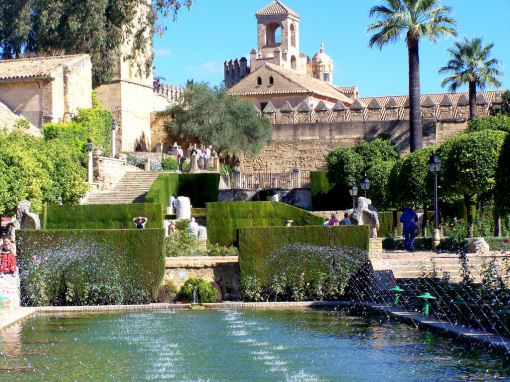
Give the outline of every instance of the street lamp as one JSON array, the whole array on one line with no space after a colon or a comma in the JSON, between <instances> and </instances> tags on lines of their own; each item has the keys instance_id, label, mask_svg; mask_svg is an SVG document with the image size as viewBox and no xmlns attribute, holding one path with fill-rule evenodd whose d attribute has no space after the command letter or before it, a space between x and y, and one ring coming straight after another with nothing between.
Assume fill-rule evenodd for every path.
<instances>
[{"instance_id":1,"label":"street lamp","mask_svg":"<svg viewBox=\"0 0 510 382\"><path fill-rule=\"evenodd\" d=\"M111 157L114 158L115 158L116 154L116 137L117 121L114 119L111 124Z\"/></svg>"},{"instance_id":2,"label":"street lamp","mask_svg":"<svg viewBox=\"0 0 510 382\"><path fill-rule=\"evenodd\" d=\"M364 193L365 198L367 195L367 191L369 190L371 182L370 181L365 172L364 177L360 183L360 185L361 189L365 192Z\"/></svg>"},{"instance_id":3,"label":"street lamp","mask_svg":"<svg viewBox=\"0 0 510 382\"><path fill-rule=\"evenodd\" d=\"M440 243L440 237L438 223L438 199L437 195L438 187L438 175L440 171L441 167L441 161L433 150L431 156L427 164L429 170L434 176L434 210L435 214L434 219L434 225L433 244L434 248L438 247Z\"/></svg>"},{"instance_id":4,"label":"street lamp","mask_svg":"<svg viewBox=\"0 0 510 382\"><path fill-rule=\"evenodd\" d=\"M349 192L353 200L353 212L355 209L355 199L357 195L358 189L355 184L354 182L351 189L349 189Z\"/></svg>"},{"instance_id":5,"label":"street lamp","mask_svg":"<svg viewBox=\"0 0 510 382\"><path fill-rule=\"evenodd\" d=\"M86 149L88 153L88 183L92 184L93 180L93 167L92 152L94 148L94 146L90 138L88 138L87 141L86 145Z\"/></svg>"}]
</instances>

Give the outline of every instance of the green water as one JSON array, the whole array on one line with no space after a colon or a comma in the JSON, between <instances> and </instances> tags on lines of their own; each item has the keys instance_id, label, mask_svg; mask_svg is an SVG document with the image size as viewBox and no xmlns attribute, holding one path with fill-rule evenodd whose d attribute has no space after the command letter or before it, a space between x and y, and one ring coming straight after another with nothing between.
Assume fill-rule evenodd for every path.
<instances>
[{"instance_id":1,"label":"green water","mask_svg":"<svg viewBox=\"0 0 510 382\"><path fill-rule=\"evenodd\" d=\"M400 324L381 322L348 315L344 312L328 311L225 311L148 312L33 318L11 328L0 337L0 381L242 381L379 381L498 380L510 378L510 366L503 357L481 351L470 351L456 342Z\"/></svg>"}]
</instances>

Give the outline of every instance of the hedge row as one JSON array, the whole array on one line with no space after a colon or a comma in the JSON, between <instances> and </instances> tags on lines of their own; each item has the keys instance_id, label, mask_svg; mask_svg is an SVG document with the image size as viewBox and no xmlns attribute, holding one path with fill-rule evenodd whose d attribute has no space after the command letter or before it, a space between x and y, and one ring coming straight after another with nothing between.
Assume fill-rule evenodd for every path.
<instances>
[{"instance_id":1,"label":"hedge row","mask_svg":"<svg viewBox=\"0 0 510 382\"><path fill-rule=\"evenodd\" d=\"M48 206L42 222L46 221L42 228L49 229L126 229L135 228L132 220L134 217L143 216L149 218L145 228L161 228L163 219L161 207L159 204L124 204L120 205L52 205Z\"/></svg>"},{"instance_id":2,"label":"hedge row","mask_svg":"<svg viewBox=\"0 0 510 382\"><path fill-rule=\"evenodd\" d=\"M167 208L170 196L185 196L190 198L192 206L202 208L209 202L216 202L218 199L218 191L220 175L216 173L204 173L202 174L161 174L152 185L146 196L146 203L160 203L163 208Z\"/></svg>"},{"instance_id":3,"label":"hedge row","mask_svg":"<svg viewBox=\"0 0 510 382\"><path fill-rule=\"evenodd\" d=\"M329 181L327 175L328 171L311 171L310 173L311 189L313 209L317 211L328 210L334 210L345 209L352 205L352 200L349 195L345 190Z\"/></svg>"},{"instance_id":4,"label":"hedge row","mask_svg":"<svg viewBox=\"0 0 510 382\"><path fill-rule=\"evenodd\" d=\"M164 274L165 265L163 252L164 230L160 229L130 230L23 230L17 231L17 254L22 283L22 300L25 305L80 305L145 303L155 301L160 283Z\"/></svg>"},{"instance_id":5,"label":"hedge row","mask_svg":"<svg viewBox=\"0 0 510 382\"><path fill-rule=\"evenodd\" d=\"M324 218L295 207L283 203L275 202L229 202L207 203L207 233L210 242L229 246L237 242L237 228L252 227L284 226L284 220L293 220L293 226L320 225L324 222Z\"/></svg>"},{"instance_id":6,"label":"hedge row","mask_svg":"<svg viewBox=\"0 0 510 382\"><path fill-rule=\"evenodd\" d=\"M241 283L245 285L249 279L251 284L266 290L276 280L283 280L287 283L295 284L298 277L305 286L319 276L341 278L340 283L343 287L348 280L366 262L370 235L368 226L302 226L300 227L273 227L239 228L239 260Z\"/></svg>"}]
</instances>

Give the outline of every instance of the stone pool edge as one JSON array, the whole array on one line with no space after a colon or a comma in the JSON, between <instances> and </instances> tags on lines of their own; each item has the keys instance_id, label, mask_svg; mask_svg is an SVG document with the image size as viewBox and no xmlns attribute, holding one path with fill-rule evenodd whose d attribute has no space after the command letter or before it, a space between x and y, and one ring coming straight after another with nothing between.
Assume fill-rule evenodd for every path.
<instances>
[{"instance_id":1,"label":"stone pool edge","mask_svg":"<svg viewBox=\"0 0 510 382\"><path fill-rule=\"evenodd\" d=\"M494 349L506 353L510 353L510 339L454 324L414 312L410 312L388 305L363 302L333 301L317 302L238 302L206 303L201 305L158 303L139 305L76 306L19 307L0 314L0 332L15 324L38 314L79 313L131 312L136 311L181 310L257 309L282 309L325 308L361 306L368 310L385 315L396 320L421 329L427 329L472 344L474 342L490 349Z\"/></svg>"}]
</instances>

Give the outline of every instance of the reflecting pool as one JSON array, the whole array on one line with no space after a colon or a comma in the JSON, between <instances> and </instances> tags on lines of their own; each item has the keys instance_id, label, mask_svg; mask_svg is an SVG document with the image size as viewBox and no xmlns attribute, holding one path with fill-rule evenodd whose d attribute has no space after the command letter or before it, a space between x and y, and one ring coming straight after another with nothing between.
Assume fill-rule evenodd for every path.
<instances>
[{"instance_id":1,"label":"reflecting pool","mask_svg":"<svg viewBox=\"0 0 510 382\"><path fill-rule=\"evenodd\" d=\"M377 381L498 380L510 378L510 365L504 357L482 351L469 350L457 342L401 324L353 316L341 311L164 311L109 314L35 317L8 329L0 339L0 381L143 381Z\"/></svg>"}]
</instances>

